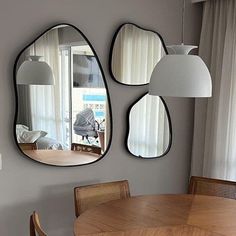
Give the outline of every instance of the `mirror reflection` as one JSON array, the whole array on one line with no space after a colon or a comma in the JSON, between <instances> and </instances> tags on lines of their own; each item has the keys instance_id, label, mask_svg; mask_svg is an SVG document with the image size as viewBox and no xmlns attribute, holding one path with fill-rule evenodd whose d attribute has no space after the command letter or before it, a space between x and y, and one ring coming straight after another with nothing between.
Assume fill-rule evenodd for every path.
<instances>
[{"instance_id":1,"label":"mirror reflection","mask_svg":"<svg viewBox=\"0 0 236 236\"><path fill-rule=\"evenodd\" d=\"M110 68L112 75L117 82L128 85L141 85L149 83L151 75L155 66L159 61L166 53L166 50L160 35L158 33L143 29L135 24L128 23L121 26L116 33L112 44L111 53Z\"/></svg>"},{"instance_id":2,"label":"mirror reflection","mask_svg":"<svg viewBox=\"0 0 236 236\"><path fill-rule=\"evenodd\" d=\"M108 147L110 140L110 106L104 77L97 58L93 50L85 37L76 28L69 25L60 25L50 29L35 41L21 53L17 60L15 75L16 75L17 99L17 104L18 102L15 132L18 145L24 154L35 160L46 164L62 166L69 166L87 164L98 160L104 155Z\"/></svg>"},{"instance_id":3,"label":"mirror reflection","mask_svg":"<svg viewBox=\"0 0 236 236\"><path fill-rule=\"evenodd\" d=\"M161 97L146 94L139 99L130 109L129 116L129 130L127 142L127 147L130 153L137 157L148 158L153 158L160 157L164 155L169 151L171 143L171 126L168 109L167 108L164 101Z\"/></svg>"}]
</instances>

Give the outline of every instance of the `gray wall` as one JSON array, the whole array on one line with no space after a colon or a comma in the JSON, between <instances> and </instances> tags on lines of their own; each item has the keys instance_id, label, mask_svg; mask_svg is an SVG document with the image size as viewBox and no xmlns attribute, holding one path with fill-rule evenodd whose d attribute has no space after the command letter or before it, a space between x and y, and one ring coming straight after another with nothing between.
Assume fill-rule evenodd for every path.
<instances>
[{"instance_id":1,"label":"gray wall","mask_svg":"<svg viewBox=\"0 0 236 236\"><path fill-rule=\"evenodd\" d=\"M0 151L3 155L3 168L0 172L0 236L28 236L28 217L35 208L39 212L42 219L42 223L49 235L72 235L72 230L74 217L73 198L73 187L77 185L123 179L129 179L132 195L143 194L174 193L182 193L186 191L189 172L192 140L193 114L193 99L169 98L167 100L173 124L173 145L168 155L158 160L143 160L135 159L126 152L123 143L125 132L126 110L131 102L144 92L147 87L140 87L132 88L119 85L110 78L108 71L108 59L110 43L115 29L122 23L130 21L151 29L157 30L161 33L167 44L180 43L181 25L181 0L101 0L97 1L91 0L1 0L0 17L0 27L1 31L0 48ZM90 40L99 56L105 72L111 96L114 129L111 147L106 157L97 163L87 166L68 168L61 168L42 165L25 158L20 154L14 143L12 127L15 106L12 77L14 60L21 49L35 37L49 26L62 22L68 22L80 28ZM189 4L187 10L186 43L198 43L201 23L201 6Z\"/></svg>"}]
</instances>

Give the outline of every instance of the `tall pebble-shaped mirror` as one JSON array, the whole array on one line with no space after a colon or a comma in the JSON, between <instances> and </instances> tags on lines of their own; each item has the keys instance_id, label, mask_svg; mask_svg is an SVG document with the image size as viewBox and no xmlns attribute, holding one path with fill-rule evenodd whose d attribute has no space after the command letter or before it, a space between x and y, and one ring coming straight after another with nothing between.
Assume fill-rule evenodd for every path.
<instances>
[{"instance_id":1,"label":"tall pebble-shaped mirror","mask_svg":"<svg viewBox=\"0 0 236 236\"><path fill-rule=\"evenodd\" d=\"M66 24L60 24L49 29L42 34L35 40L21 51L16 60L14 72L16 99L17 108L16 109L14 130L17 144L22 153L28 157L41 163L58 166L72 166L88 164L100 160L106 153L110 145L112 128L110 100L104 75L101 65L95 51L88 40L82 32L72 25Z\"/></svg>"},{"instance_id":2,"label":"tall pebble-shaped mirror","mask_svg":"<svg viewBox=\"0 0 236 236\"><path fill-rule=\"evenodd\" d=\"M120 26L116 32L113 39L110 54L110 72L113 78L118 82L122 84L129 85L143 85L149 83L151 75L155 66L160 60L167 52L166 48L163 41L162 37L156 32L144 29L134 24L130 23L127 23Z\"/></svg>"},{"instance_id":3,"label":"tall pebble-shaped mirror","mask_svg":"<svg viewBox=\"0 0 236 236\"><path fill-rule=\"evenodd\" d=\"M130 153L136 157L147 158L156 158L164 156L169 150L171 145L172 137L172 133L171 122L168 109L164 101L161 97L145 94L141 97L130 107L128 115L129 123L129 127L127 138L127 147Z\"/></svg>"}]
</instances>

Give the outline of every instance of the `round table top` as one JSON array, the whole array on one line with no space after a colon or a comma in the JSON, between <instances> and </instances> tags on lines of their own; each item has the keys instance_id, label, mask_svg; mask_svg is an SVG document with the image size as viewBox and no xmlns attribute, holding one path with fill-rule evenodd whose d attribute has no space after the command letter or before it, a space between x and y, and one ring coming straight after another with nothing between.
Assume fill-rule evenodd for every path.
<instances>
[{"instance_id":1,"label":"round table top","mask_svg":"<svg viewBox=\"0 0 236 236\"><path fill-rule=\"evenodd\" d=\"M76 220L74 226L74 232L75 236L87 235L112 236L144 236L148 235L153 236L157 235L160 236L165 235L172 236L194 236L198 235L203 236L217 236L221 235L236 236L236 200L210 196L190 195L185 195L156 195L132 197L128 199L111 201L100 205L94 208L88 210L79 216Z\"/></svg>"},{"instance_id":2,"label":"round table top","mask_svg":"<svg viewBox=\"0 0 236 236\"><path fill-rule=\"evenodd\" d=\"M100 155L93 153L76 151L66 150L45 150L39 149L37 150L23 150L24 153L30 158L39 162L51 165L64 166L68 166L81 165L91 163L97 161L100 157Z\"/></svg>"}]
</instances>

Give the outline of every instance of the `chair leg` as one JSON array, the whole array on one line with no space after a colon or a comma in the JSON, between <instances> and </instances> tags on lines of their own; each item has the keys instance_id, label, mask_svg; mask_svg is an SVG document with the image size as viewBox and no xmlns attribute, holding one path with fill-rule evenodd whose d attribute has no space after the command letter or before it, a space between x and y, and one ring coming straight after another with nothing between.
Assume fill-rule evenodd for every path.
<instances>
[{"instance_id":1,"label":"chair leg","mask_svg":"<svg viewBox=\"0 0 236 236\"><path fill-rule=\"evenodd\" d=\"M33 220L32 216L30 216L30 236L36 236L35 231Z\"/></svg>"},{"instance_id":2,"label":"chair leg","mask_svg":"<svg viewBox=\"0 0 236 236\"><path fill-rule=\"evenodd\" d=\"M86 137L86 138L89 144L90 144L90 142L87 134Z\"/></svg>"}]
</instances>

